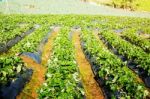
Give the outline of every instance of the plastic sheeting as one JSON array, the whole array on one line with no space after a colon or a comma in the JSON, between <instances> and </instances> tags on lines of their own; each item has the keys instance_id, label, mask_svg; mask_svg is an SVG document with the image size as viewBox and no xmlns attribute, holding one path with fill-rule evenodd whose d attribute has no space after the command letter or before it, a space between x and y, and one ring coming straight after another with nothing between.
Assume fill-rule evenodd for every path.
<instances>
[{"instance_id":1,"label":"plastic sheeting","mask_svg":"<svg viewBox=\"0 0 150 99\"><path fill-rule=\"evenodd\" d=\"M111 51L117 56L119 57L117 58L120 58L124 63L126 60L127 64L128 68L129 68L135 72L135 73L139 75L139 76L144 82L147 87L150 88L150 76L148 75L148 71L147 71L142 68L138 66L139 65L135 63L134 60L128 60L127 57L124 56L119 54L117 49L116 49L111 46L112 45L108 43L104 38L100 36L100 38Z\"/></svg>"},{"instance_id":2,"label":"plastic sheeting","mask_svg":"<svg viewBox=\"0 0 150 99\"><path fill-rule=\"evenodd\" d=\"M17 78L15 81L10 84L10 86L6 87L5 85L0 91L0 99L16 99L16 97L24 87L26 83L30 80L33 72L32 69L27 69L29 70L25 70L27 71L18 77Z\"/></svg>"},{"instance_id":3,"label":"plastic sheeting","mask_svg":"<svg viewBox=\"0 0 150 99\"><path fill-rule=\"evenodd\" d=\"M41 63L41 57L40 53L36 52L37 53L25 52L20 55L24 55L27 56L31 58L39 64Z\"/></svg>"},{"instance_id":4,"label":"plastic sheeting","mask_svg":"<svg viewBox=\"0 0 150 99\"><path fill-rule=\"evenodd\" d=\"M23 55L28 56L29 57L39 64L41 64L41 59L42 53L44 46L48 41L48 39L52 32L49 32L43 39L39 45L38 49L37 47L37 52L32 53L30 52L25 52L20 55Z\"/></svg>"},{"instance_id":5,"label":"plastic sheeting","mask_svg":"<svg viewBox=\"0 0 150 99\"><path fill-rule=\"evenodd\" d=\"M36 28L33 28L29 30L24 33L23 33L20 35L15 37L7 42L6 44L2 43L0 45L0 53L7 52L10 48L16 44L26 36L33 32L35 29Z\"/></svg>"}]
</instances>

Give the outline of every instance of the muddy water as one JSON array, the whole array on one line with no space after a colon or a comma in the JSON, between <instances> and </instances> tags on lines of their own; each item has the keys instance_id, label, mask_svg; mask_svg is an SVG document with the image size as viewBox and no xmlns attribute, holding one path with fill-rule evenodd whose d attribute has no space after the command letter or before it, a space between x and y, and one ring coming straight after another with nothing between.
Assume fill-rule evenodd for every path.
<instances>
[{"instance_id":1,"label":"muddy water","mask_svg":"<svg viewBox=\"0 0 150 99\"><path fill-rule=\"evenodd\" d=\"M21 56L21 57L26 65L27 67L28 68L34 69L33 70L33 74L31 79L29 83L28 83L20 94L20 95L17 96L17 99L36 99L38 96L37 92L36 92L39 87L44 83L45 79L46 67L43 65L46 65L51 54L52 50L52 44L54 39L57 35L59 28L54 28L54 29L48 40L49 41L45 44L42 54L42 66L41 64L37 64L35 61L30 58L26 56Z\"/></svg>"},{"instance_id":2,"label":"muddy water","mask_svg":"<svg viewBox=\"0 0 150 99\"><path fill-rule=\"evenodd\" d=\"M76 60L78 64L82 80L83 84L86 94L86 98L89 99L104 99L104 97L102 91L97 83L94 78L94 75L92 71L91 67L84 54L81 47L80 42L79 31L75 31L74 35L73 36L73 42L75 46Z\"/></svg>"}]
</instances>

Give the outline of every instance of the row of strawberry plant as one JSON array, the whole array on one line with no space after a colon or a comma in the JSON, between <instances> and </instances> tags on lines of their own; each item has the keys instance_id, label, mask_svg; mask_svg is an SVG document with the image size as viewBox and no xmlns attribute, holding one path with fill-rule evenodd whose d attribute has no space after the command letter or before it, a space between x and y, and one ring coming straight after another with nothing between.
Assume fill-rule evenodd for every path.
<instances>
[{"instance_id":1,"label":"row of strawberry plant","mask_svg":"<svg viewBox=\"0 0 150 99\"><path fill-rule=\"evenodd\" d=\"M139 29L141 32L141 33L150 35L150 30L149 26L150 24L147 25L143 24L143 26L139 27ZM149 21L148 20L148 22L149 22ZM137 25L137 27L138 27L138 26Z\"/></svg>"},{"instance_id":2,"label":"row of strawberry plant","mask_svg":"<svg viewBox=\"0 0 150 99\"><path fill-rule=\"evenodd\" d=\"M30 19L30 17L26 16L12 15L6 16L8 15L4 15L0 16L0 31L1 29L0 34L0 40L1 44L2 42L4 43L11 39L17 35L19 35L23 32L24 32L29 29L33 27L34 21L29 21Z\"/></svg>"},{"instance_id":3,"label":"row of strawberry plant","mask_svg":"<svg viewBox=\"0 0 150 99\"><path fill-rule=\"evenodd\" d=\"M150 51L150 42L146 39L144 39L140 37L136 34L137 30L138 29L131 28L133 29L129 29L125 31L124 30L122 37L126 39L132 43L140 47L145 51L149 53Z\"/></svg>"},{"instance_id":4,"label":"row of strawberry plant","mask_svg":"<svg viewBox=\"0 0 150 99\"><path fill-rule=\"evenodd\" d=\"M34 52L38 50L37 48L42 40L48 33L49 31L50 33L50 26L48 25L42 25L41 27L36 30L31 34L27 36L17 44L10 49L9 52L14 54L15 53L30 52Z\"/></svg>"},{"instance_id":5,"label":"row of strawberry plant","mask_svg":"<svg viewBox=\"0 0 150 99\"><path fill-rule=\"evenodd\" d=\"M7 57L0 57L0 98L3 99L9 99L14 98L12 99L16 98L16 97L24 87L26 83L30 80L33 72L32 69L30 69L26 68L25 64L24 63L20 57L16 56L11 56Z\"/></svg>"},{"instance_id":6,"label":"row of strawberry plant","mask_svg":"<svg viewBox=\"0 0 150 99\"><path fill-rule=\"evenodd\" d=\"M33 25L27 24L25 26L21 27L19 27L15 29L10 32L6 32L8 33L4 32L0 33L1 34L0 37L0 42L6 44L6 42L16 37L16 36L20 36L21 34L22 33L23 33L32 28L33 28Z\"/></svg>"},{"instance_id":7,"label":"row of strawberry plant","mask_svg":"<svg viewBox=\"0 0 150 99\"><path fill-rule=\"evenodd\" d=\"M1 75L0 80L0 90L1 88L1 87L7 85L7 86L13 81L16 79L17 75L23 73L26 69L25 67L24 69L24 64L20 58L16 56L12 56L8 57L0 57L0 77Z\"/></svg>"},{"instance_id":8,"label":"row of strawberry plant","mask_svg":"<svg viewBox=\"0 0 150 99\"><path fill-rule=\"evenodd\" d=\"M56 38L53 44L53 51L50 59L49 60L47 68L48 68L46 75L46 81L40 89L39 92L39 99L47 98L48 99L52 98L65 99L82 99L84 94L84 92L82 87L80 84L79 72L78 71L76 62L74 56L74 48L71 42L68 37L69 35L69 28L67 27L63 27Z\"/></svg>"},{"instance_id":9,"label":"row of strawberry plant","mask_svg":"<svg viewBox=\"0 0 150 99\"><path fill-rule=\"evenodd\" d=\"M137 82L136 77L125 65L124 63L107 49L104 46L102 42L95 38L95 36L90 32L92 31L84 30L83 29L81 36L82 43L83 49L87 57L91 63L92 65L93 71L97 72L98 77L102 79L101 81L100 79L100 84L105 91L106 88L108 92L104 91L105 92L106 92L109 98L115 99L122 98L126 98L130 99L131 98L135 98L140 99L146 97L148 94L148 92L145 87L141 83ZM97 68L99 69L96 69Z\"/></svg>"},{"instance_id":10,"label":"row of strawberry plant","mask_svg":"<svg viewBox=\"0 0 150 99\"><path fill-rule=\"evenodd\" d=\"M102 16L104 17L96 17L91 20L93 21L90 21L90 25L92 22L92 24L96 24L104 28L108 27L110 29L118 29L131 28L135 27L139 30L143 31L145 33L149 33L146 31L150 30L148 28L150 20L148 19L131 18L127 17L119 17L115 18L117 17L114 17L110 16L112 17L106 16L107 17Z\"/></svg>"},{"instance_id":11,"label":"row of strawberry plant","mask_svg":"<svg viewBox=\"0 0 150 99\"><path fill-rule=\"evenodd\" d=\"M0 29L1 27L0 36L0 53L6 52L13 46L27 35L33 32L36 27L32 25L34 25L34 22L30 21L27 21L30 19L27 17L15 16L7 16L3 15L5 16L1 16L0 22L1 26Z\"/></svg>"},{"instance_id":12,"label":"row of strawberry plant","mask_svg":"<svg viewBox=\"0 0 150 99\"><path fill-rule=\"evenodd\" d=\"M6 85L10 85L13 80L16 80L18 74L19 76L20 74L25 72L26 71L26 67L23 65L25 65L22 61L20 57L16 56L16 53L25 52L33 52L37 51L37 48L42 40L47 34L48 33L50 28L49 29L49 25L44 25L40 28L39 28L31 34L27 36L21 41L10 49L8 53L4 54L3 53L0 57L0 62L1 66L0 68L1 84L2 82L4 86Z\"/></svg>"},{"instance_id":13,"label":"row of strawberry plant","mask_svg":"<svg viewBox=\"0 0 150 99\"><path fill-rule=\"evenodd\" d=\"M1 55L0 58L0 96L1 98L5 98L6 93L8 93L12 90L12 85L15 92L13 93L16 94L16 92L19 92L18 89L19 91L24 84L22 84L27 82L28 81L24 79L29 79L32 74L28 75L29 71L30 70L26 68L24 63L23 63L22 59L14 54L15 55L7 55L9 56ZM33 27L32 23L30 23L30 21L27 22L28 19L25 17L23 18L19 16L9 15L1 15L0 18L0 51L1 49L1 48L6 46L6 43L8 43L8 41L15 38L15 36L19 35L29 29ZM21 87L18 82L18 81L21 81ZM13 86L16 85L18 86ZM10 43L12 43L11 41ZM8 95L10 94L6 94ZM13 98L12 96L11 98Z\"/></svg>"},{"instance_id":14,"label":"row of strawberry plant","mask_svg":"<svg viewBox=\"0 0 150 99\"><path fill-rule=\"evenodd\" d=\"M20 18L19 19L15 17L10 15L11 16L5 15L0 15L0 28L1 32L10 32L16 28L18 27L18 23L21 21L23 20L19 20Z\"/></svg>"},{"instance_id":15,"label":"row of strawberry plant","mask_svg":"<svg viewBox=\"0 0 150 99\"><path fill-rule=\"evenodd\" d=\"M2 40L0 44L0 53L2 53L6 52L12 47L20 41L26 36L33 32L35 29L36 28L33 28L32 24L31 26L20 29L20 28L15 29L12 33L11 31L12 34L7 33L9 34L6 33L5 35L1 35L3 39L0 40Z\"/></svg>"},{"instance_id":16,"label":"row of strawberry plant","mask_svg":"<svg viewBox=\"0 0 150 99\"><path fill-rule=\"evenodd\" d=\"M131 44L131 43L128 42L122 39L122 38L115 34L111 31L102 31L104 32L100 32L101 37L102 35L101 39L103 39L107 41L107 42L110 46L111 47L117 49L117 53L121 55L122 55L129 60L132 60L134 63L139 64L137 66L144 69L146 71L147 75L150 75L150 66L149 68L150 62L150 55L144 52L141 48Z\"/></svg>"}]
</instances>

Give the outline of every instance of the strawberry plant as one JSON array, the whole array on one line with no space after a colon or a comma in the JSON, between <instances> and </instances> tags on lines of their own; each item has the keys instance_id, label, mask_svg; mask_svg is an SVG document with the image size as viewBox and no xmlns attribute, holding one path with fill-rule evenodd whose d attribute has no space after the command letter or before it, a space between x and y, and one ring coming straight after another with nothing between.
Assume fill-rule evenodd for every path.
<instances>
[{"instance_id":1,"label":"strawberry plant","mask_svg":"<svg viewBox=\"0 0 150 99\"><path fill-rule=\"evenodd\" d=\"M146 71L148 71L148 75L150 75L149 69L150 61L147 61L150 59L149 54L146 54L141 48L131 44L131 43L128 42L122 39L111 31L104 31L100 33L105 40L109 42L112 46L113 47L117 49L119 53L120 54L124 56L129 60L132 60L139 65L140 65L140 67L144 69Z\"/></svg>"},{"instance_id":2,"label":"strawberry plant","mask_svg":"<svg viewBox=\"0 0 150 99\"><path fill-rule=\"evenodd\" d=\"M69 30L67 27L63 27L63 28L60 32L58 36L55 40L53 46L53 52L50 59L49 60L47 68L48 66L48 68L46 76L46 81L40 89L39 92L39 99L48 98L63 98L72 99L76 98L78 99L82 99L84 95L84 91L82 87L81 85L80 87L80 80L78 72L77 65L75 61L74 54L73 46L71 42L68 37L69 35Z\"/></svg>"},{"instance_id":3,"label":"strawberry plant","mask_svg":"<svg viewBox=\"0 0 150 99\"><path fill-rule=\"evenodd\" d=\"M132 72L132 71L128 69L122 61L110 52L108 52L110 51L102 46L104 46L102 42L97 40L94 36L90 31L85 30L82 32L81 39L82 37L82 42L84 42L84 46L83 47L84 51L89 53L90 55L89 59L91 60L94 56L95 60L96 61L92 61L92 64L96 64L96 66L99 66L99 70L97 73L104 81L104 86L108 86L107 87L111 95L110 97L115 98L142 98L146 97L145 94L148 95L147 92L148 92L142 84L136 81L136 77L135 76Z\"/></svg>"}]
</instances>

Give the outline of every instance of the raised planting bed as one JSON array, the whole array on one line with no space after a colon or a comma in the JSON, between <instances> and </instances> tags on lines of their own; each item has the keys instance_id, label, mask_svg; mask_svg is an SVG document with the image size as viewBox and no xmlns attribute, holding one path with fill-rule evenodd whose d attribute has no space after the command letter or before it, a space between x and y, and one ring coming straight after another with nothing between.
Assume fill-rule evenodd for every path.
<instances>
[{"instance_id":1,"label":"raised planting bed","mask_svg":"<svg viewBox=\"0 0 150 99\"><path fill-rule=\"evenodd\" d=\"M127 44L124 46L127 46L123 48L122 46L119 47L119 43L116 47L114 44L116 44L112 42L117 42L114 40L111 41L109 38L109 40L104 37L103 36L103 35L98 36L100 37L100 38L103 42L111 51L112 52L116 55L123 61L127 63L126 65L131 69L142 78L142 79L145 83L145 84L148 88L150 84L149 78L150 78L149 74L148 70L149 71L148 69L144 69L144 66L142 66L142 61L141 64L137 60L145 61L145 63L147 63L145 67L148 66L149 55L145 54L147 53L142 52L143 51L139 49L139 50L135 47L129 44L124 41L122 41L122 43L120 41L120 45L121 44L123 44L123 43L124 42ZM135 53L138 51L140 52L140 51L144 54L140 54ZM130 53L125 52L128 54L124 54L124 53L127 49L129 52ZM117 39L117 37L115 36L113 36L115 40L115 37L117 41ZM130 50L136 51L132 53ZM110 37L110 35L108 36ZM122 51L121 49L122 47ZM130 54L130 58L129 56ZM141 56L143 55L143 57ZM131 49L132 48L134 49Z\"/></svg>"}]
</instances>

